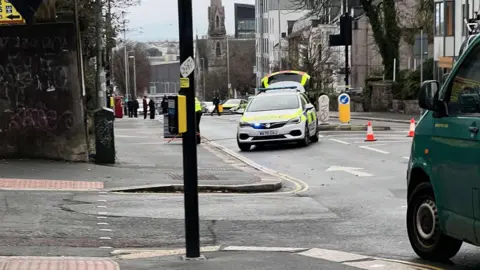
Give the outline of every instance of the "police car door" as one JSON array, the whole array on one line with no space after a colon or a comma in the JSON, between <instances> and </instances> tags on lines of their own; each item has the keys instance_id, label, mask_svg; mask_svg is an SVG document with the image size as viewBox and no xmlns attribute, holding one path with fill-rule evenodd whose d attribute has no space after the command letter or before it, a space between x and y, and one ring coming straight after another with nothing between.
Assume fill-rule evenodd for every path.
<instances>
[{"instance_id":1,"label":"police car door","mask_svg":"<svg viewBox=\"0 0 480 270\"><path fill-rule=\"evenodd\" d=\"M307 120L307 123L309 131L309 135L310 137L313 131L313 133L315 132L313 123L311 113L310 111L306 110L306 106L308 103L305 97L301 94L300 93L300 97L302 106L303 113L305 116Z\"/></svg>"}]
</instances>

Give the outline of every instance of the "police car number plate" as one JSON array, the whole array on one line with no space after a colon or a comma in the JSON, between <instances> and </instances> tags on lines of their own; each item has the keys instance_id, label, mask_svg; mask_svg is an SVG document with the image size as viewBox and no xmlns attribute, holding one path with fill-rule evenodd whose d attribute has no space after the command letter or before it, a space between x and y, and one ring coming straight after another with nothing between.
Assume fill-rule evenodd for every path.
<instances>
[{"instance_id":1,"label":"police car number plate","mask_svg":"<svg viewBox=\"0 0 480 270\"><path fill-rule=\"evenodd\" d=\"M258 135L263 136L267 136L276 135L279 133L276 131L263 131L258 133L260 134Z\"/></svg>"}]
</instances>

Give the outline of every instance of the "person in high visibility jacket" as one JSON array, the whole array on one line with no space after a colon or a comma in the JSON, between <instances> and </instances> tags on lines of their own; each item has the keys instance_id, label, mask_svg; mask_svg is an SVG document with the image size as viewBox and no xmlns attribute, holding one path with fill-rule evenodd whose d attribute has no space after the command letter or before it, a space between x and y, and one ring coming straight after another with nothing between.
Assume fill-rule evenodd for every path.
<instances>
[{"instance_id":1,"label":"person in high visibility jacket","mask_svg":"<svg viewBox=\"0 0 480 270\"><path fill-rule=\"evenodd\" d=\"M201 118L203 114L202 106L201 103L197 97L195 97L195 104L196 122L196 138L197 144L200 144L201 140L200 133L200 126L199 126Z\"/></svg>"}]
</instances>

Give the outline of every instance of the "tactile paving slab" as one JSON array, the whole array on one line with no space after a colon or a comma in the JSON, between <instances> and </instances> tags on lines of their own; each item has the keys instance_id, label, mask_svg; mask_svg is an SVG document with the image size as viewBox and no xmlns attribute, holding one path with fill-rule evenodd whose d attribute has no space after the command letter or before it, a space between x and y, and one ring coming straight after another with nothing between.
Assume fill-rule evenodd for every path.
<instances>
[{"instance_id":1,"label":"tactile paving slab","mask_svg":"<svg viewBox=\"0 0 480 270\"><path fill-rule=\"evenodd\" d=\"M120 269L117 263L110 259L104 258L92 258L70 257L0 257L0 269L3 270L118 270Z\"/></svg>"},{"instance_id":2,"label":"tactile paving slab","mask_svg":"<svg viewBox=\"0 0 480 270\"><path fill-rule=\"evenodd\" d=\"M101 182L75 181L57 180L49 180L41 179L43 180L33 179L18 179L0 178L0 188L8 189L23 190L95 190L104 188L104 184Z\"/></svg>"}]
</instances>

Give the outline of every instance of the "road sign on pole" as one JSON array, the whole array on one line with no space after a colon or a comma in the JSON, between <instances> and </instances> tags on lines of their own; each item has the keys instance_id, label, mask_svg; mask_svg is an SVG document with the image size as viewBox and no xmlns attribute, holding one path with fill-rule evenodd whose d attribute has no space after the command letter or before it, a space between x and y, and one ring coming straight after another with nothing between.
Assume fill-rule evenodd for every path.
<instances>
[{"instance_id":1,"label":"road sign on pole","mask_svg":"<svg viewBox=\"0 0 480 270\"><path fill-rule=\"evenodd\" d=\"M351 116L350 115L350 97L348 94L344 93L338 96L338 103L339 121L343 124L348 124L350 121Z\"/></svg>"},{"instance_id":2,"label":"road sign on pole","mask_svg":"<svg viewBox=\"0 0 480 270\"><path fill-rule=\"evenodd\" d=\"M195 88L194 83L188 83L195 81L194 76L194 70L195 64L192 58L194 54L193 32L192 11L192 0L178 0L179 35L180 55L180 61L182 64L179 74L182 78L181 93L186 96L186 106L187 128L186 133L182 134L183 146L184 195L185 220L186 254L185 259L196 259L201 258L200 251L199 211L198 198L198 180L196 126L195 99Z\"/></svg>"},{"instance_id":3,"label":"road sign on pole","mask_svg":"<svg viewBox=\"0 0 480 270\"><path fill-rule=\"evenodd\" d=\"M0 0L0 24L24 24L25 22L21 15L20 14L10 2L11 1L5 0Z\"/></svg>"}]
</instances>

